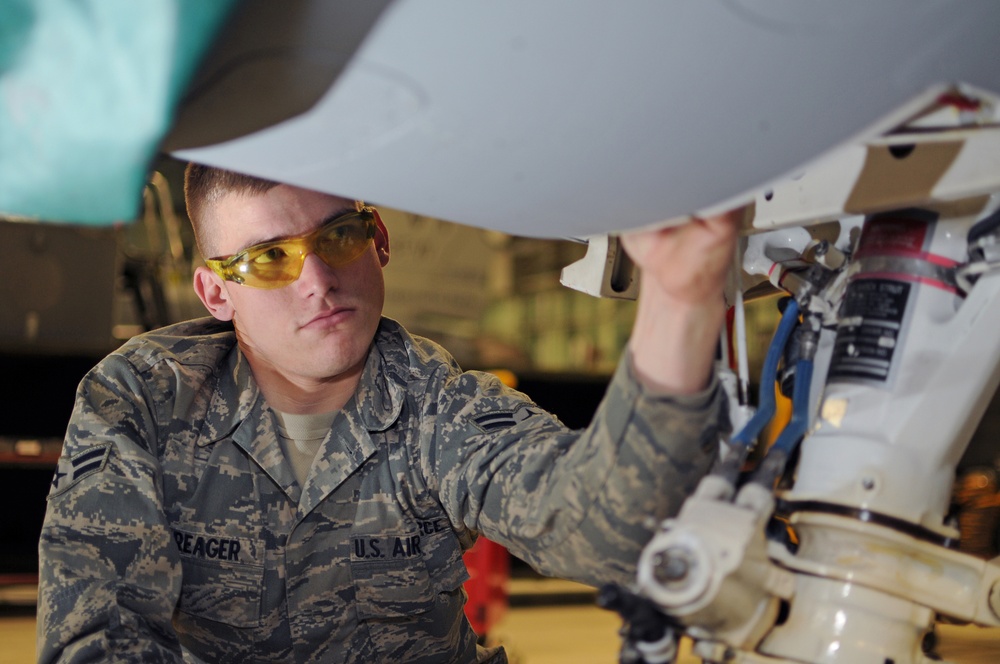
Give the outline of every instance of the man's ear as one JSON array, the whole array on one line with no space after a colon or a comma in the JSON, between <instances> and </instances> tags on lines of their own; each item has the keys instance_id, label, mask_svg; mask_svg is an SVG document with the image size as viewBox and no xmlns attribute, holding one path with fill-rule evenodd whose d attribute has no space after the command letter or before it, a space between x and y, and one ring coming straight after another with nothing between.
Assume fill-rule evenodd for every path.
<instances>
[{"instance_id":1,"label":"man's ear","mask_svg":"<svg viewBox=\"0 0 1000 664\"><path fill-rule=\"evenodd\" d=\"M221 321L229 321L233 319L235 311L229 298L228 292L222 279L207 267L200 266L195 269L193 280L194 289L199 298L212 316Z\"/></svg>"},{"instance_id":2,"label":"man's ear","mask_svg":"<svg viewBox=\"0 0 1000 664\"><path fill-rule=\"evenodd\" d=\"M390 250L389 237L388 232L376 209L375 218L377 227L374 242L378 259L383 268L389 263Z\"/></svg>"}]
</instances>

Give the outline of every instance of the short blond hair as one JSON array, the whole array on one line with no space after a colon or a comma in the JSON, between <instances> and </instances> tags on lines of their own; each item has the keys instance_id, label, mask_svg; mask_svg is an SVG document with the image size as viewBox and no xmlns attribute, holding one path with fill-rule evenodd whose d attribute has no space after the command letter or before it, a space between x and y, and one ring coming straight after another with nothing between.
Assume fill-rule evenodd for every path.
<instances>
[{"instance_id":1,"label":"short blond hair","mask_svg":"<svg viewBox=\"0 0 1000 664\"><path fill-rule=\"evenodd\" d=\"M193 229L198 248L204 258L213 257L214 247L211 230L207 221L209 207L226 195L233 194L251 196L261 195L280 184L274 181L201 164L189 163L185 169L184 192L187 210Z\"/></svg>"}]
</instances>

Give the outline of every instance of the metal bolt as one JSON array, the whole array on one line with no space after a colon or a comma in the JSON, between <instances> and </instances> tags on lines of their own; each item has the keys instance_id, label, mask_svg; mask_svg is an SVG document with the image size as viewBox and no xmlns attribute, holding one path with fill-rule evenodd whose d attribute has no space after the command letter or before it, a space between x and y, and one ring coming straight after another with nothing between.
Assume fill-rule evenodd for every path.
<instances>
[{"instance_id":1,"label":"metal bolt","mask_svg":"<svg viewBox=\"0 0 1000 664\"><path fill-rule=\"evenodd\" d=\"M657 553L654 557L654 578L659 582L665 584L674 583L684 580L688 575L691 567L690 554L684 547L672 547Z\"/></svg>"}]
</instances>

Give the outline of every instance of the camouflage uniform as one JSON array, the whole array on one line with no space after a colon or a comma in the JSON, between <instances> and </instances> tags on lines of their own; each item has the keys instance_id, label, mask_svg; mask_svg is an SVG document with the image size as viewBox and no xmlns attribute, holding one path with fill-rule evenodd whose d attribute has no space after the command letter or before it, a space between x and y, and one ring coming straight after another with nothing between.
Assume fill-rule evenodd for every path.
<instances>
[{"instance_id":1,"label":"camouflage uniform","mask_svg":"<svg viewBox=\"0 0 1000 664\"><path fill-rule=\"evenodd\" d=\"M461 555L480 532L547 574L591 583L630 582L641 546L650 536L648 519L675 510L709 463L716 447L721 397L716 386L697 396L674 400L644 393L623 361L590 428L574 432L487 373L463 372L442 349L383 318L355 396L337 416L303 487L298 486L276 440L276 421L262 397L230 326L203 318L137 337L106 358L82 381L50 497L40 544L39 661L182 661L237 662L278 661L377 662L504 662L504 652L482 650L463 614L465 570Z\"/></svg>"}]
</instances>

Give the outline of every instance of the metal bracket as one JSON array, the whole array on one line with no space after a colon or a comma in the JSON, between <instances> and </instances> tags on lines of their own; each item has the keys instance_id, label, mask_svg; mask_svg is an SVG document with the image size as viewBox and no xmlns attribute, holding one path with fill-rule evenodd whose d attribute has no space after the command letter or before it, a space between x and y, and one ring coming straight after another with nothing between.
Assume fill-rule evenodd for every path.
<instances>
[{"instance_id":1,"label":"metal bracket","mask_svg":"<svg viewBox=\"0 0 1000 664\"><path fill-rule=\"evenodd\" d=\"M624 250L618 237L611 235L600 235L589 238L587 252L582 259L564 268L561 274L560 282L565 286L598 297L631 300L635 300L638 295L638 272L634 264Z\"/></svg>"}]
</instances>

